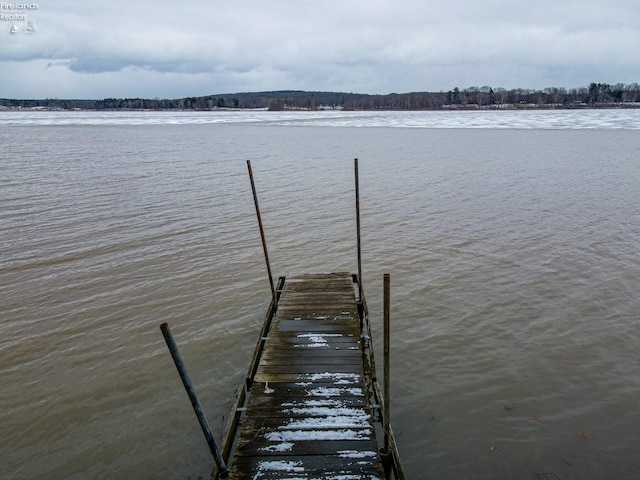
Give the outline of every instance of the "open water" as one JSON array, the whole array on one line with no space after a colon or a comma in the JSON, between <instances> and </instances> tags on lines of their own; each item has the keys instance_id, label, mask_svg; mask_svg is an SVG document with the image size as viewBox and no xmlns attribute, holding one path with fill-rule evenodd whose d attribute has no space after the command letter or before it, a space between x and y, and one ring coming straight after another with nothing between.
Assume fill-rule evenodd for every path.
<instances>
[{"instance_id":1,"label":"open water","mask_svg":"<svg viewBox=\"0 0 640 480\"><path fill-rule=\"evenodd\" d=\"M238 386L243 380L268 303L269 290L246 165L252 161L274 273L356 270L353 158L359 157L364 283L376 340L380 341L382 275L392 274L392 421L408 479L634 479L640 470L640 214L640 110L601 111L487 112L201 112L107 112L0 112L0 479L207 479L213 462L158 327L169 322L216 436L220 437Z\"/></svg>"}]
</instances>

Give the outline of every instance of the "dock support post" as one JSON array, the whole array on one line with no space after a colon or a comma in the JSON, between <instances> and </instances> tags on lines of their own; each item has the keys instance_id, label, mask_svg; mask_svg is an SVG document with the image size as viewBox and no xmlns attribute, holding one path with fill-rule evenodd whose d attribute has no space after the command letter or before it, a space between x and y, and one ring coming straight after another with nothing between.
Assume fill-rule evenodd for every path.
<instances>
[{"instance_id":1,"label":"dock support post","mask_svg":"<svg viewBox=\"0 0 640 480\"><path fill-rule=\"evenodd\" d=\"M362 272L361 249L361 244L360 211L359 188L359 181L358 160L356 157L354 160L355 178L355 187L356 219L357 241L357 251L358 273L358 292L359 296L358 301L362 303L362 288Z\"/></svg>"},{"instance_id":2,"label":"dock support post","mask_svg":"<svg viewBox=\"0 0 640 480\"><path fill-rule=\"evenodd\" d=\"M384 304L383 308L384 320L384 411L384 445L385 451L389 451L389 435L390 387L390 275L385 273L383 278L384 288Z\"/></svg>"},{"instance_id":3,"label":"dock support post","mask_svg":"<svg viewBox=\"0 0 640 480\"><path fill-rule=\"evenodd\" d=\"M272 296L275 300L276 294L272 274L269 260L264 230L262 221L254 179L250 161L247 159L247 165L251 184L256 211L261 237L264 254L265 258Z\"/></svg>"},{"instance_id":4,"label":"dock support post","mask_svg":"<svg viewBox=\"0 0 640 480\"><path fill-rule=\"evenodd\" d=\"M172 356L174 362L197 417L211 452L218 468L218 473L217 478L224 479L228 479L228 469L221 455L203 411L200 403L196 395L195 390L179 353L178 348L172 336L167 323L165 322L160 325L163 336Z\"/></svg>"},{"instance_id":5,"label":"dock support post","mask_svg":"<svg viewBox=\"0 0 640 480\"><path fill-rule=\"evenodd\" d=\"M384 274L383 279L383 320L384 324L383 331L384 353L384 391L383 395L384 409L383 415L384 447L381 453L383 466L385 472L386 478L389 478L392 464L392 453L390 449L390 354L390 274Z\"/></svg>"}]
</instances>

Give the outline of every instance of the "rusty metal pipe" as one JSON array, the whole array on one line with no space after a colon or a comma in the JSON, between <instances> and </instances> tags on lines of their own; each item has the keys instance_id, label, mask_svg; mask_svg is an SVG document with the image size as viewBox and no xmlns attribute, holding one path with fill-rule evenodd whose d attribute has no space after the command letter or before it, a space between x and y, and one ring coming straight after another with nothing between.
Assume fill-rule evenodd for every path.
<instances>
[{"instance_id":1,"label":"rusty metal pipe","mask_svg":"<svg viewBox=\"0 0 640 480\"><path fill-rule=\"evenodd\" d=\"M184 364L179 353L178 348L172 336L167 323L166 322L159 325L174 362L197 417L211 452L218 468L218 478L223 479L228 478L228 469L220 453L220 451L214 438L192 383L189 377Z\"/></svg>"},{"instance_id":2,"label":"rusty metal pipe","mask_svg":"<svg viewBox=\"0 0 640 480\"><path fill-rule=\"evenodd\" d=\"M361 238L360 215L359 181L358 158L354 159L355 179L355 192L356 214L357 246L358 280L358 292L359 296L358 301L362 302L362 270L361 247Z\"/></svg>"},{"instance_id":3,"label":"rusty metal pipe","mask_svg":"<svg viewBox=\"0 0 640 480\"><path fill-rule=\"evenodd\" d=\"M384 303L383 307L384 321L384 406L383 423L384 421L384 448L385 452L389 452L390 438L390 431L389 427L390 423L390 339L390 274L384 274L383 281L383 289Z\"/></svg>"},{"instance_id":4,"label":"rusty metal pipe","mask_svg":"<svg viewBox=\"0 0 640 480\"><path fill-rule=\"evenodd\" d=\"M267 271L269 279L272 296L274 299L276 295L270 264L267 248L266 240L262 221L254 179L250 161L247 159L247 165L252 189L256 211L261 237L265 260L266 261Z\"/></svg>"}]
</instances>

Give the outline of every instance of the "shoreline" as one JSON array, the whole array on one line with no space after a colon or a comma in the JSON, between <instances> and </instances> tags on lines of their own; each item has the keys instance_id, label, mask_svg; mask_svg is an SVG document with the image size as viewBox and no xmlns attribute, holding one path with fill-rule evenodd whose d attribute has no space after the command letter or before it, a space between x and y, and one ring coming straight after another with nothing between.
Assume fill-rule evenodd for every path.
<instances>
[{"instance_id":1,"label":"shoreline","mask_svg":"<svg viewBox=\"0 0 640 480\"><path fill-rule=\"evenodd\" d=\"M201 108L154 108L150 109L140 108L68 108L41 106L26 107L20 106L0 106L0 112L18 112L22 111L35 112L39 111L46 112L254 112L258 111L273 112L281 112L286 111L295 112L358 111L369 112L428 111L510 111L533 110L607 110L640 109L640 102L624 102L626 103L580 104L569 105L555 104L525 104L515 105L511 104L495 105L444 105L438 108L393 108L389 107L375 108L351 108L322 106L315 108L292 107L288 108L233 108L223 107Z\"/></svg>"}]
</instances>

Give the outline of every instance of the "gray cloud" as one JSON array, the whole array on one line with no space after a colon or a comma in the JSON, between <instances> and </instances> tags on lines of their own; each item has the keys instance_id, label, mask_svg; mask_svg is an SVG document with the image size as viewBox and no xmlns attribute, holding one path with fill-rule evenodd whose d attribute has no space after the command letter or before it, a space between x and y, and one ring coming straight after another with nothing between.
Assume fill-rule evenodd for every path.
<instances>
[{"instance_id":1,"label":"gray cloud","mask_svg":"<svg viewBox=\"0 0 640 480\"><path fill-rule=\"evenodd\" d=\"M640 66L634 50L640 43L640 4L635 0L540 0L536 2L517 0L455 0L427 2L420 0L319 1L277 0L240 0L233 2L194 0L185 3L160 0L149 2L100 1L83 4L68 0L49 0L30 16L39 30L34 35L10 35L7 21L0 57L0 72L5 80L0 97L92 97L124 96L171 97L240 91L280 89L335 90L377 93L447 89L475 85L534 88L550 86L580 87L592 81L633 82L640 78Z\"/></svg>"}]
</instances>

